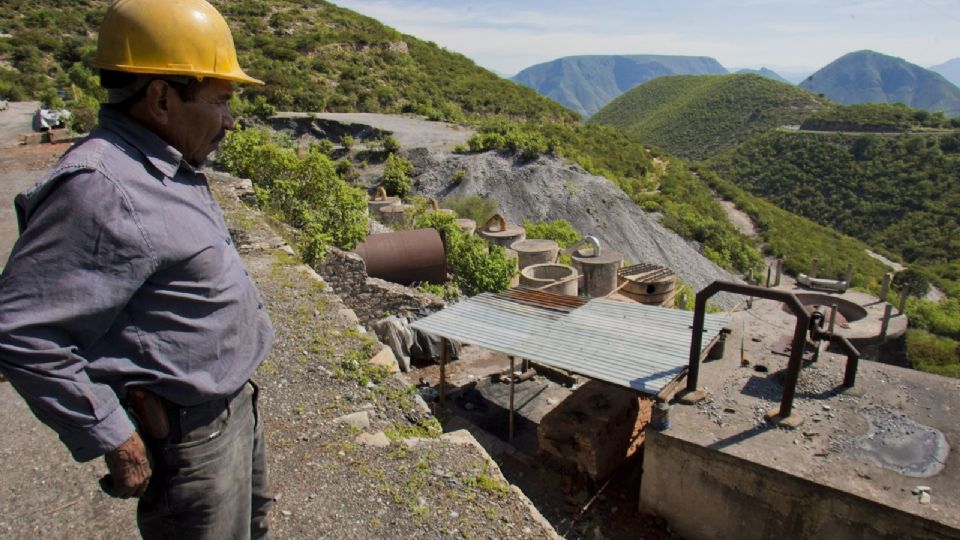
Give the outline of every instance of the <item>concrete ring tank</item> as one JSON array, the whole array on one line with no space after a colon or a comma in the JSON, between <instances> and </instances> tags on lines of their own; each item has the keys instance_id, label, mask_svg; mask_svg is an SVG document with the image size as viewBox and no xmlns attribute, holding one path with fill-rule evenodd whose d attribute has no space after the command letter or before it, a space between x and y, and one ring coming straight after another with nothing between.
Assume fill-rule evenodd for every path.
<instances>
[{"instance_id":1,"label":"concrete ring tank","mask_svg":"<svg viewBox=\"0 0 960 540\"><path fill-rule=\"evenodd\" d=\"M831 306L835 304L838 312L837 321L842 327L846 327L848 323L859 321L866 318L868 314L867 310L863 307L852 301L842 298L825 294L809 293L796 293L795 295L802 304L807 307L808 312L812 312L817 306L821 307L820 311L829 319ZM788 307L784 305L784 310L792 313Z\"/></svg>"},{"instance_id":2,"label":"concrete ring tank","mask_svg":"<svg viewBox=\"0 0 960 540\"><path fill-rule=\"evenodd\" d=\"M519 261L519 266L521 270L532 265L541 264L552 263L556 261L559 251L559 246L555 241L542 239L527 239L514 242L510 248L518 253Z\"/></svg>"},{"instance_id":3,"label":"concrete ring tank","mask_svg":"<svg viewBox=\"0 0 960 540\"><path fill-rule=\"evenodd\" d=\"M572 296L576 296L578 292L578 273L572 266L552 263L531 265L520 272L520 285L541 290L547 292Z\"/></svg>"}]
</instances>

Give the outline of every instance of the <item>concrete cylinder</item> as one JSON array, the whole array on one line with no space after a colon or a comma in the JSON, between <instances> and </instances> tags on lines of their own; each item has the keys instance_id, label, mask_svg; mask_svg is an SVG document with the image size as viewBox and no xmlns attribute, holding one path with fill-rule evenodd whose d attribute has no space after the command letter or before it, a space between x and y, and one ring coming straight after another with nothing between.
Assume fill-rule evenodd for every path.
<instances>
[{"instance_id":1,"label":"concrete cylinder","mask_svg":"<svg viewBox=\"0 0 960 540\"><path fill-rule=\"evenodd\" d=\"M479 230L479 235L489 242L508 248L516 241L525 239L525 229L521 226L517 226L508 224L503 216L498 214L491 217Z\"/></svg>"},{"instance_id":2,"label":"concrete cylinder","mask_svg":"<svg viewBox=\"0 0 960 540\"><path fill-rule=\"evenodd\" d=\"M455 220L455 222L460 229L466 234L471 235L475 233L476 229L476 223L473 219L460 218Z\"/></svg>"},{"instance_id":3,"label":"concrete cylinder","mask_svg":"<svg viewBox=\"0 0 960 540\"><path fill-rule=\"evenodd\" d=\"M578 285L577 272L572 266L553 263L532 265L522 270L520 274L520 285L541 290L547 292L572 296L576 296L578 291Z\"/></svg>"},{"instance_id":4,"label":"concrete cylinder","mask_svg":"<svg viewBox=\"0 0 960 540\"><path fill-rule=\"evenodd\" d=\"M412 205L406 204L395 204L380 208L379 212L380 216L380 221L385 225L393 227L403 225L406 212L413 208Z\"/></svg>"},{"instance_id":5,"label":"concrete cylinder","mask_svg":"<svg viewBox=\"0 0 960 540\"><path fill-rule=\"evenodd\" d=\"M523 269L533 265L552 263L556 261L559 251L559 247L556 241L540 239L527 239L517 241L512 244L510 248L518 253L519 269Z\"/></svg>"},{"instance_id":6,"label":"concrete cylinder","mask_svg":"<svg viewBox=\"0 0 960 540\"><path fill-rule=\"evenodd\" d=\"M618 285L618 270L623 259L623 255L613 250L604 249L599 256L594 256L592 250L587 252L579 251L573 254L574 267L578 268L583 277L582 293L590 297L603 297L615 290Z\"/></svg>"},{"instance_id":7,"label":"concrete cylinder","mask_svg":"<svg viewBox=\"0 0 960 540\"><path fill-rule=\"evenodd\" d=\"M368 214L376 219L380 216L379 210L384 207L399 204L401 201L400 197L392 196L387 196L384 188L380 187L377 191L373 198L368 200Z\"/></svg>"}]
</instances>

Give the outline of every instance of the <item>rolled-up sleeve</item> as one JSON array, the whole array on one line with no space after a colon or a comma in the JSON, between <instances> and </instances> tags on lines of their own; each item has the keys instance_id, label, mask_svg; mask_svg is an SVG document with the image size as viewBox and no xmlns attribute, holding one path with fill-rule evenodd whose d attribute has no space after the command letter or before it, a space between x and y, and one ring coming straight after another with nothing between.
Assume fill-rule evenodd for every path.
<instances>
[{"instance_id":1,"label":"rolled-up sleeve","mask_svg":"<svg viewBox=\"0 0 960 540\"><path fill-rule=\"evenodd\" d=\"M55 179L56 184L43 201L30 212L26 227L14 248L0 280L0 367L40 420L55 430L78 462L98 457L122 444L135 430L110 386L93 382L87 374L84 351L101 338L156 267L149 243L137 219L136 210L118 185L99 172L83 171Z\"/></svg>"}]
</instances>

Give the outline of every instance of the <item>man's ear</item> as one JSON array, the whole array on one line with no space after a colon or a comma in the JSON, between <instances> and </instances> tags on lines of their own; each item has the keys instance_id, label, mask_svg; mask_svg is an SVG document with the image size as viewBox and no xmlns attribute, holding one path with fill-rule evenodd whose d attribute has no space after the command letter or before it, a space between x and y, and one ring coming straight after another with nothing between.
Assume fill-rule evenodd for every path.
<instances>
[{"instance_id":1,"label":"man's ear","mask_svg":"<svg viewBox=\"0 0 960 540\"><path fill-rule=\"evenodd\" d=\"M169 120L169 101L172 88L165 82L161 80L155 79L148 84L144 100L145 112L156 125L166 125Z\"/></svg>"}]
</instances>

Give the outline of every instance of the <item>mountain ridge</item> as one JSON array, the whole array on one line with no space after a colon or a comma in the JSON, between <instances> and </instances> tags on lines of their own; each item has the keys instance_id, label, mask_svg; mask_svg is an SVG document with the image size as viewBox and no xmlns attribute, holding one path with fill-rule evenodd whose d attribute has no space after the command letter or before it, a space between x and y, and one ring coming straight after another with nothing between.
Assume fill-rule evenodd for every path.
<instances>
[{"instance_id":1,"label":"mountain ridge","mask_svg":"<svg viewBox=\"0 0 960 540\"><path fill-rule=\"evenodd\" d=\"M865 103L902 103L915 108L931 111L939 111L951 116L960 115L960 89L938 73L899 58L868 50L862 50L846 54L822 68L802 82L799 86L812 92L822 94L833 100L846 105Z\"/></svg>"},{"instance_id":2,"label":"mountain ridge","mask_svg":"<svg viewBox=\"0 0 960 540\"><path fill-rule=\"evenodd\" d=\"M679 74L724 74L728 72L715 59L705 56L654 55L638 54L634 55L588 55L564 57L529 67L515 75L512 80L529 87L586 117L590 116L614 98L638 85L658 77Z\"/></svg>"}]
</instances>

